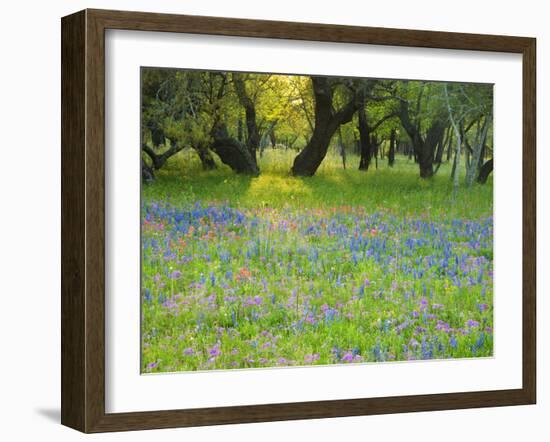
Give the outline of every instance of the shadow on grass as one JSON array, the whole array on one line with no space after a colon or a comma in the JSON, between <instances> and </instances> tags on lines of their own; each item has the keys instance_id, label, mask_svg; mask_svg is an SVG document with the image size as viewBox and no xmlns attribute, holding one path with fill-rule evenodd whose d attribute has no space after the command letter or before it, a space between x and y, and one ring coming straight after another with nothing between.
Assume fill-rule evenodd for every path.
<instances>
[{"instance_id":1,"label":"shadow on grass","mask_svg":"<svg viewBox=\"0 0 550 442\"><path fill-rule=\"evenodd\" d=\"M368 171L359 171L353 161L345 170L334 159L323 165L313 177L294 177L286 167L289 162L281 154L291 155L282 151L278 160L263 158L262 173L256 177L236 174L223 164L213 171L203 171L194 157L185 157L159 173L154 183L143 186L142 195L144 199L170 202L177 205L183 205L199 201L224 202L243 207L321 207L362 206L370 210L388 210L398 215L425 216L452 216L462 218L475 218L492 212L492 184L467 188L462 186L458 194L454 194L449 176L450 172L449 165L443 165L437 176L428 180L419 178L417 165L403 158L398 158L394 168L382 165L377 170L373 164Z\"/></svg>"}]
</instances>

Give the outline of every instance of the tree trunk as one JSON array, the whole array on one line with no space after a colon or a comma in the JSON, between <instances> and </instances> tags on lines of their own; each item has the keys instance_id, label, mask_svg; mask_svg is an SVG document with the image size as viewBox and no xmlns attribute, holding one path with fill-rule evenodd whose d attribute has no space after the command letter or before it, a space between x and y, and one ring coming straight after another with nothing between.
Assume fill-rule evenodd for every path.
<instances>
[{"instance_id":1,"label":"tree trunk","mask_svg":"<svg viewBox=\"0 0 550 442\"><path fill-rule=\"evenodd\" d=\"M448 163L451 159L452 157L453 147L452 149L453 137L453 132L452 130L448 131L450 132L448 139L447 146L447 156L446 160Z\"/></svg>"},{"instance_id":2,"label":"tree trunk","mask_svg":"<svg viewBox=\"0 0 550 442\"><path fill-rule=\"evenodd\" d=\"M456 143L455 155L452 169L451 176L455 193L458 191L459 183L460 167L460 160L462 143L461 132L459 125L454 117L449 100L448 93L447 84L445 84L444 87L446 101L449 119L451 123L451 126L457 138Z\"/></svg>"},{"instance_id":3,"label":"tree trunk","mask_svg":"<svg viewBox=\"0 0 550 442\"><path fill-rule=\"evenodd\" d=\"M183 150L184 146L176 143L170 140L170 147L162 153L158 153L144 143L142 145L142 150L148 155L151 160L153 169L158 170L163 167L167 160L174 155Z\"/></svg>"},{"instance_id":4,"label":"tree trunk","mask_svg":"<svg viewBox=\"0 0 550 442\"><path fill-rule=\"evenodd\" d=\"M477 182L481 184L485 184L490 174L493 170L493 159L490 159L482 165L482 166L477 177Z\"/></svg>"},{"instance_id":5,"label":"tree trunk","mask_svg":"<svg viewBox=\"0 0 550 442\"><path fill-rule=\"evenodd\" d=\"M313 176L325 157L331 140L334 134L340 125L350 121L358 106L355 96L341 109L337 112L332 112L333 105L332 101L333 95L330 78L324 77L311 77L315 101L315 126L311 137L305 148L296 156L291 171L294 176Z\"/></svg>"},{"instance_id":6,"label":"tree trunk","mask_svg":"<svg viewBox=\"0 0 550 442\"><path fill-rule=\"evenodd\" d=\"M451 178L453 182L453 185L455 192L458 190L459 184L460 166L461 148L462 144L460 132L454 123L453 119L453 129L455 130L456 142L456 146L454 156L453 164L451 174Z\"/></svg>"},{"instance_id":7,"label":"tree trunk","mask_svg":"<svg viewBox=\"0 0 550 442\"><path fill-rule=\"evenodd\" d=\"M341 157L344 171L346 168L346 153L345 146L343 142L343 139L341 129L341 125L338 129L338 136L339 150Z\"/></svg>"},{"instance_id":8,"label":"tree trunk","mask_svg":"<svg viewBox=\"0 0 550 442\"><path fill-rule=\"evenodd\" d=\"M197 153L200 159L204 171L205 170L213 170L217 168L215 161L208 147L200 143L196 148Z\"/></svg>"},{"instance_id":9,"label":"tree trunk","mask_svg":"<svg viewBox=\"0 0 550 442\"><path fill-rule=\"evenodd\" d=\"M146 164L142 157L141 162L142 176L142 180L144 183L148 183L153 181L154 179L154 173L153 168Z\"/></svg>"},{"instance_id":10,"label":"tree trunk","mask_svg":"<svg viewBox=\"0 0 550 442\"><path fill-rule=\"evenodd\" d=\"M334 133L335 132L327 127L323 129L316 129L310 140L306 146L298 155L295 159L292 169L292 174L296 176L313 176L326 155L330 141Z\"/></svg>"},{"instance_id":11,"label":"tree trunk","mask_svg":"<svg viewBox=\"0 0 550 442\"><path fill-rule=\"evenodd\" d=\"M272 130L269 135L271 146L273 148L277 147L276 146L277 141L276 137L275 132L276 131Z\"/></svg>"},{"instance_id":12,"label":"tree trunk","mask_svg":"<svg viewBox=\"0 0 550 442\"><path fill-rule=\"evenodd\" d=\"M446 135L442 138L441 138L436 150L434 161L437 165L441 164L443 160L443 155L447 141L448 137L449 130L445 129Z\"/></svg>"},{"instance_id":13,"label":"tree trunk","mask_svg":"<svg viewBox=\"0 0 550 442\"><path fill-rule=\"evenodd\" d=\"M375 168L378 169L378 159L380 143L379 143L377 138L376 135L372 135L371 145L373 146L375 161Z\"/></svg>"},{"instance_id":14,"label":"tree trunk","mask_svg":"<svg viewBox=\"0 0 550 442\"><path fill-rule=\"evenodd\" d=\"M275 144L274 129L278 121L279 120L274 120L272 121L271 121L267 129L262 135L260 139L259 147L260 157L262 157L264 149L267 147L268 141L268 139L273 148Z\"/></svg>"},{"instance_id":15,"label":"tree trunk","mask_svg":"<svg viewBox=\"0 0 550 442\"><path fill-rule=\"evenodd\" d=\"M466 175L466 183L468 186L472 185L480 173L480 165L482 162L482 152L484 148L490 123L492 120L491 116L487 116L484 121L482 127L480 128L478 123L478 134L476 134L475 144L473 148L472 156Z\"/></svg>"},{"instance_id":16,"label":"tree trunk","mask_svg":"<svg viewBox=\"0 0 550 442\"><path fill-rule=\"evenodd\" d=\"M363 105L358 111L358 126L360 141L360 155L359 170L364 171L368 171L372 157L373 149L371 142L371 136L367 122L366 117L366 113Z\"/></svg>"},{"instance_id":17,"label":"tree trunk","mask_svg":"<svg viewBox=\"0 0 550 442\"><path fill-rule=\"evenodd\" d=\"M423 178L429 178L433 177L434 172L433 168L433 164L428 157L423 155L424 156L419 156L418 165L419 163L420 177Z\"/></svg>"},{"instance_id":18,"label":"tree trunk","mask_svg":"<svg viewBox=\"0 0 550 442\"><path fill-rule=\"evenodd\" d=\"M390 133L390 141L388 153L388 164L389 168L394 166L395 158L395 151L396 137L396 133L395 129L392 129Z\"/></svg>"},{"instance_id":19,"label":"tree trunk","mask_svg":"<svg viewBox=\"0 0 550 442\"><path fill-rule=\"evenodd\" d=\"M442 163L443 159L443 155L446 143L447 143L448 133L450 131L447 131L447 135L441 138L437 146L434 159L434 163L436 167L434 171L434 175L437 173Z\"/></svg>"},{"instance_id":20,"label":"tree trunk","mask_svg":"<svg viewBox=\"0 0 550 442\"><path fill-rule=\"evenodd\" d=\"M237 134L237 138L240 142L244 142L244 141L243 122L241 117L239 115L238 122Z\"/></svg>"},{"instance_id":21,"label":"tree trunk","mask_svg":"<svg viewBox=\"0 0 550 442\"><path fill-rule=\"evenodd\" d=\"M247 132L247 137L246 144L251 157L254 163L257 164L256 154L260 140L259 132L256 120L256 111L254 102L247 94L244 80L240 74L234 73L233 72L232 77L235 88L240 104L244 107Z\"/></svg>"},{"instance_id":22,"label":"tree trunk","mask_svg":"<svg viewBox=\"0 0 550 442\"><path fill-rule=\"evenodd\" d=\"M237 173L253 175L258 175L259 171L257 164L252 157L247 147L236 139L230 137L224 124L217 124L212 133L213 142L211 148L220 158L222 162L228 166Z\"/></svg>"},{"instance_id":23,"label":"tree trunk","mask_svg":"<svg viewBox=\"0 0 550 442\"><path fill-rule=\"evenodd\" d=\"M409 106L407 101L401 101L400 106L399 116L403 127L407 133L411 141L414 151L415 161L419 163L420 178L431 178L434 173L433 166L434 154L436 147L443 136L445 125L442 118L434 118L426 133L425 138L422 137L420 126L418 122L413 122L409 113Z\"/></svg>"}]
</instances>

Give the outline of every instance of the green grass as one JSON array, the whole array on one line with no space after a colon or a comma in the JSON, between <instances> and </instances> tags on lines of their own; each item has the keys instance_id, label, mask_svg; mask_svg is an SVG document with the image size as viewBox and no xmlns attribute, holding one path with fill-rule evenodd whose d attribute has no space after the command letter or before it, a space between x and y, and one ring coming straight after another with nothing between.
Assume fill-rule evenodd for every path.
<instances>
[{"instance_id":1,"label":"green grass","mask_svg":"<svg viewBox=\"0 0 550 442\"><path fill-rule=\"evenodd\" d=\"M227 166L220 164L217 171L202 171L198 159L193 151L185 151L172 158L164 169L160 171L154 185L145 185L143 189L143 199L169 200L177 203L201 200L206 201L223 201L243 207L257 207L261 205L278 208L288 206L302 207L361 206L371 209L381 208L403 215L427 214L434 217L444 214L451 217L472 219L492 213L492 176L486 185L475 185L470 188L462 186L456 196L453 191L450 175L450 164L444 163L432 179L427 180L419 178L418 165L399 154L393 168L388 167L385 160L380 160L378 170L373 163L368 172L358 171L359 157L348 155L346 171L343 169L340 157L333 153L328 154L314 177L291 177L289 171L296 152L268 149L259 160L262 175L255 177L234 174Z\"/></svg>"},{"instance_id":2,"label":"green grass","mask_svg":"<svg viewBox=\"0 0 550 442\"><path fill-rule=\"evenodd\" d=\"M260 160L261 175L257 177L239 176L220 164L219 170L203 172L194 152L186 151L171 159L152 184L143 185L142 270L142 308L143 372L155 372L403 360L492 356L492 181L454 192L449 177L449 165L444 164L432 180L419 179L417 165L399 155L393 168L388 168L384 160L367 172L357 171L358 157L350 157L345 171L338 156L329 154L314 178L298 178L288 175L295 152L267 150Z\"/></svg>"}]
</instances>

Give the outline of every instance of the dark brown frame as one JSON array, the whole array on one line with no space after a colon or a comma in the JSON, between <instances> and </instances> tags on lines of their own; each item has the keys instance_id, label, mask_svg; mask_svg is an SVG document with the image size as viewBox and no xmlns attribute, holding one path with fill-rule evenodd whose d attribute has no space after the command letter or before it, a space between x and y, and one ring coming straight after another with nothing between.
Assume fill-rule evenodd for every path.
<instances>
[{"instance_id":1,"label":"dark brown frame","mask_svg":"<svg viewBox=\"0 0 550 442\"><path fill-rule=\"evenodd\" d=\"M62 302L62 398L61 421L64 425L86 432L98 432L348 416L529 404L536 402L536 75L536 42L534 38L316 24L98 10L84 10L62 19ZM309 402L105 414L105 256L105 172L104 168L105 136L104 33L105 29L117 29L336 42L515 53L523 55L523 381L521 389Z\"/></svg>"}]
</instances>

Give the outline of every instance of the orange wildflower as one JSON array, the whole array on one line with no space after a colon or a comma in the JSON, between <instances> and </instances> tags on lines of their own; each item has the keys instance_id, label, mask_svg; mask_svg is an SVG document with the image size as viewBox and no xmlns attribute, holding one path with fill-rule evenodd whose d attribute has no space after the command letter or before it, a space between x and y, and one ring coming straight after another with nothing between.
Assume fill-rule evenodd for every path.
<instances>
[{"instance_id":1,"label":"orange wildflower","mask_svg":"<svg viewBox=\"0 0 550 442\"><path fill-rule=\"evenodd\" d=\"M239 274L241 277L246 278L250 278L251 274L251 272L246 268L244 267L240 269Z\"/></svg>"}]
</instances>

